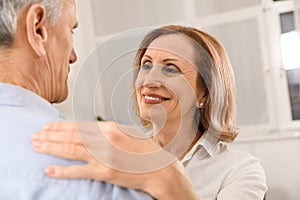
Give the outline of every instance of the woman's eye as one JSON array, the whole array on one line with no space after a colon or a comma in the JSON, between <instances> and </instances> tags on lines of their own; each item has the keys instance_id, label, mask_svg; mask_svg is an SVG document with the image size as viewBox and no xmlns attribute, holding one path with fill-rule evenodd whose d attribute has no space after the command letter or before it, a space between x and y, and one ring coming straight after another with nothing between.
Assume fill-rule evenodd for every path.
<instances>
[{"instance_id":1,"label":"woman's eye","mask_svg":"<svg viewBox=\"0 0 300 200\"><path fill-rule=\"evenodd\" d=\"M152 69L152 65L153 66L151 63L147 62L143 64L142 65L142 69L144 70L148 70Z\"/></svg>"},{"instance_id":2,"label":"woman's eye","mask_svg":"<svg viewBox=\"0 0 300 200\"><path fill-rule=\"evenodd\" d=\"M169 74L179 74L180 72L180 70L174 65L168 65L164 66L164 71Z\"/></svg>"}]
</instances>

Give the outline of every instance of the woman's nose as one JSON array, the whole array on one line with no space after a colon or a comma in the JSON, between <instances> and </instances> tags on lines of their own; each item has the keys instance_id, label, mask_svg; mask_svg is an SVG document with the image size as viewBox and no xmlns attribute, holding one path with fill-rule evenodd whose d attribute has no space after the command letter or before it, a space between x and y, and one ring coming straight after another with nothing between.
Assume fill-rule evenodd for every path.
<instances>
[{"instance_id":1,"label":"woman's nose","mask_svg":"<svg viewBox=\"0 0 300 200\"><path fill-rule=\"evenodd\" d=\"M145 77L143 84L143 86L150 87L161 87L163 79L163 78L162 74L163 75L161 71L161 67L159 66L153 66L151 70L149 71Z\"/></svg>"}]
</instances>

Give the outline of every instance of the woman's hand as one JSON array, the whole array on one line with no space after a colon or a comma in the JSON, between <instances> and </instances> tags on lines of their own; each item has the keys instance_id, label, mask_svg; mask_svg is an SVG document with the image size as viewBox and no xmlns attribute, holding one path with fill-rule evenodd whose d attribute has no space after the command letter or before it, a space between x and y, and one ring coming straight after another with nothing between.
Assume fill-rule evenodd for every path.
<instances>
[{"instance_id":1,"label":"woman's hand","mask_svg":"<svg viewBox=\"0 0 300 200\"><path fill-rule=\"evenodd\" d=\"M137 128L118 124L113 122L83 122L79 123L67 122L58 122L45 125L44 130L32 135L33 148L39 152L49 154L68 159L84 161L88 164L75 166L50 166L45 169L45 173L49 176L59 178L86 178L109 182L115 184L122 186L140 190L147 192L157 199L166 199L171 198L175 194L177 199L180 194L185 198L190 194L196 199L196 194L185 174L182 166L177 158L165 151Z\"/></svg>"}]
</instances>

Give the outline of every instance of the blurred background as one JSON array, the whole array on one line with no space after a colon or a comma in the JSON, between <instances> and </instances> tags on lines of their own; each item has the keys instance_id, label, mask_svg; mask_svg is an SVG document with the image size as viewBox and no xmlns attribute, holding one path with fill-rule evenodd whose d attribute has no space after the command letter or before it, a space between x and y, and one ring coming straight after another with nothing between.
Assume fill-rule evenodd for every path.
<instances>
[{"instance_id":1,"label":"blurred background","mask_svg":"<svg viewBox=\"0 0 300 200\"><path fill-rule=\"evenodd\" d=\"M74 41L79 60L72 68L69 79L70 95L66 102L56 106L69 120L95 120L97 115L106 120L115 120L122 123L131 123L136 120L130 106L131 88L131 72L135 48L148 27L156 27L168 24L177 24L197 27L217 37L224 45L229 55L235 73L237 85L238 126L241 134L231 146L251 153L260 159L266 173L269 190L267 194L267 200L299 200L300 196L300 91L300 40L299 36L300 20L299 11L300 0L152 0L77 0L77 11L79 22L79 28L75 32ZM115 58L115 52L123 56Z\"/></svg>"}]
</instances>

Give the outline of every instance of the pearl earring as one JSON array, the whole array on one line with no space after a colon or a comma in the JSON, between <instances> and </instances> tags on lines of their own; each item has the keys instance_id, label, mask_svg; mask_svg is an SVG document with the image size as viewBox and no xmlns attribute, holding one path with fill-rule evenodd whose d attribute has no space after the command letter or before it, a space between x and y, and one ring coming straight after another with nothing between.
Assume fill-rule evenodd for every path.
<instances>
[{"instance_id":1,"label":"pearl earring","mask_svg":"<svg viewBox=\"0 0 300 200\"><path fill-rule=\"evenodd\" d=\"M198 109L199 108L203 107L204 103L203 102L199 102L197 105Z\"/></svg>"}]
</instances>

